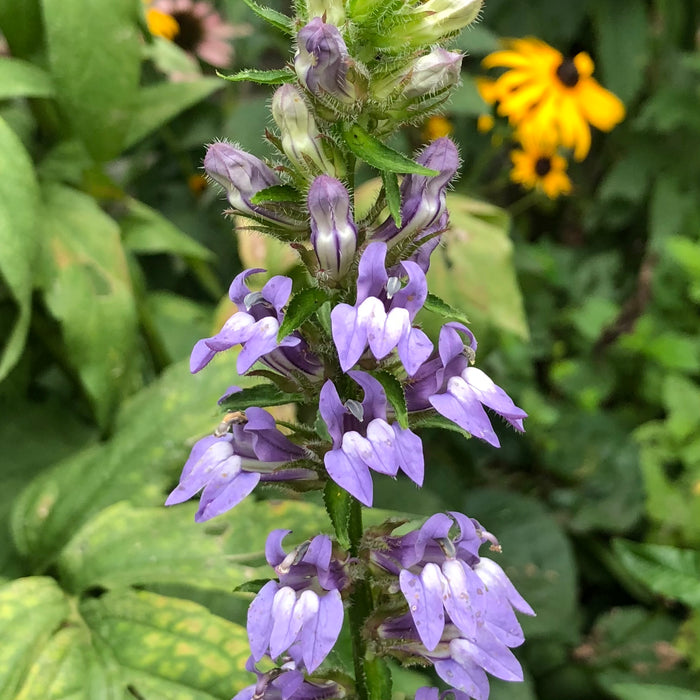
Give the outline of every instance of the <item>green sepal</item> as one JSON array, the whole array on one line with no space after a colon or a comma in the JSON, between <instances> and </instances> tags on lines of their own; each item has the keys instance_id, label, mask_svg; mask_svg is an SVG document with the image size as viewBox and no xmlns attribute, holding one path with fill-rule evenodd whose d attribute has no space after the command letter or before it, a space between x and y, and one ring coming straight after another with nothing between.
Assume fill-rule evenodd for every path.
<instances>
[{"instance_id":1,"label":"green sepal","mask_svg":"<svg viewBox=\"0 0 700 700\"><path fill-rule=\"evenodd\" d=\"M402 219L401 212L401 200L398 179L395 172L382 170L381 174L384 187L386 202L392 217L397 227L401 226Z\"/></svg>"},{"instance_id":2,"label":"green sepal","mask_svg":"<svg viewBox=\"0 0 700 700\"><path fill-rule=\"evenodd\" d=\"M345 549L349 549L351 544L349 532L349 526L352 498L348 493L334 482L329 480L324 489L324 501L327 512L331 520L339 544Z\"/></svg>"},{"instance_id":3,"label":"green sepal","mask_svg":"<svg viewBox=\"0 0 700 700\"><path fill-rule=\"evenodd\" d=\"M262 6L251 0L242 0L255 14L279 30L291 36L294 34L293 23L291 18L271 8Z\"/></svg>"},{"instance_id":4,"label":"green sepal","mask_svg":"<svg viewBox=\"0 0 700 700\"><path fill-rule=\"evenodd\" d=\"M247 81L267 85L277 85L291 82L295 80L296 76L294 72L287 68L281 69L272 69L268 70L246 69L231 75L225 75L217 71L217 76L231 82L240 82Z\"/></svg>"},{"instance_id":5,"label":"green sepal","mask_svg":"<svg viewBox=\"0 0 700 700\"><path fill-rule=\"evenodd\" d=\"M271 579L253 579L245 582L235 587L233 590L234 593L252 593L257 594L263 586L267 584Z\"/></svg>"},{"instance_id":6,"label":"green sepal","mask_svg":"<svg viewBox=\"0 0 700 700\"><path fill-rule=\"evenodd\" d=\"M373 700L391 700L392 696L392 678L391 671L387 663L380 657L375 656L364 660L364 666L369 696Z\"/></svg>"},{"instance_id":7,"label":"green sepal","mask_svg":"<svg viewBox=\"0 0 700 700\"><path fill-rule=\"evenodd\" d=\"M341 129L341 134L349 150L359 158L379 170L395 173L408 173L427 176L436 176L440 172L424 167L383 143L358 124L344 124Z\"/></svg>"},{"instance_id":8,"label":"green sepal","mask_svg":"<svg viewBox=\"0 0 700 700\"><path fill-rule=\"evenodd\" d=\"M386 394L388 400L394 409L398 423L404 429L409 427L408 414L404 392L400 383L396 377L388 372L381 370L369 372L373 377L379 381Z\"/></svg>"},{"instance_id":9,"label":"green sepal","mask_svg":"<svg viewBox=\"0 0 700 700\"><path fill-rule=\"evenodd\" d=\"M259 384L242 390L231 395L224 400L221 404L222 408L228 411L241 411L253 407L264 407L282 405L289 403L299 403L303 401L304 397L301 393L291 393L283 392L271 384Z\"/></svg>"},{"instance_id":10,"label":"green sepal","mask_svg":"<svg viewBox=\"0 0 700 700\"><path fill-rule=\"evenodd\" d=\"M452 306L436 295L429 293L423 306L423 308L444 318L450 321L456 321L466 325L471 323L465 314Z\"/></svg>"},{"instance_id":11,"label":"green sepal","mask_svg":"<svg viewBox=\"0 0 700 700\"><path fill-rule=\"evenodd\" d=\"M291 186L287 185L275 185L259 191L250 200L252 204L261 204L267 202L291 202L296 203L301 201L301 195L298 190Z\"/></svg>"},{"instance_id":12,"label":"green sepal","mask_svg":"<svg viewBox=\"0 0 700 700\"><path fill-rule=\"evenodd\" d=\"M278 333L278 342L297 329L325 303L330 300L329 294L325 291L319 288L307 288L294 295L289 303L285 316Z\"/></svg>"},{"instance_id":13,"label":"green sepal","mask_svg":"<svg viewBox=\"0 0 700 700\"><path fill-rule=\"evenodd\" d=\"M436 413L437 414L424 416L419 418L413 423L413 427L418 428L435 428L449 430L457 433L468 439L472 437L470 433L459 426L450 420L441 415Z\"/></svg>"}]
</instances>

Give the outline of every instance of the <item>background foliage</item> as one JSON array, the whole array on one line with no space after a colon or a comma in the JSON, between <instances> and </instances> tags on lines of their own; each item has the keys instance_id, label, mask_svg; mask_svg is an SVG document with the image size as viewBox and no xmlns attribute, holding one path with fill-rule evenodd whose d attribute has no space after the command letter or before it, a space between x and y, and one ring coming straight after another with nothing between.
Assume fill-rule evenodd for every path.
<instances>
[{"instance_id":1,"label":"background foliage","mask_svg":"<svg viewBox=\"0 0 700 700\"><path fill-rule=\"evenodd\" d=\"M487 0L481 23L457 42L467 52L463 85L447 111L464 158L462 177L452 197L453 227L431 270L434 291L468 314L480 342L480 365L530 413L524 438L502 430L502 450L427 431L427 488L385 480L377 488L378 506L423 515L456 508L480 519L503 542L502 564L539 616L522 622L529 642L518 652L528 672L524 685L492 683L495 700L700 700L700 160L700 11L692 0L528 0ZM232 590L259 575L265 534L283 514L299 540L323 527L327 518L317 501L249 500L206 526L193 524L193 507L162 508L193 441L216 426L220 388L241 381L229 355L192 378L186 359L195 340L211 333L226 315L225 288L241 266L291 267L295 257L257 237L235 237L215 192L194 187L205 143L226 136L262 157L261 132L269 90L219 81L206 66L187 82L168 81L161 68L186 61L179 50L147 35L139 0L95 4L72 0L0 0L0 26L13 56L0 58L0 478L0 577L0 697L24 700L123 698L225 700L250 681L242 668L248 653L243 624L250 594ZM601 82L624 100L629 116L611 135L597 135L590 158L572 168L573 196L554 202L524 194L507 181L507 148L474 128L485 107L473 86L481 57L497 47L498 37L536 35L566 53L589 50ZM289 58L285 41L236 0L219 5L229 21L250 24L253 31L236 42L235 67L279 68ZM410 697L420 681L412 670L396 674L395 697ZM421 144L419 128L401 135L406 151ZM342 643L333 663L348 663Z\"/></svg>"}]
</instances>

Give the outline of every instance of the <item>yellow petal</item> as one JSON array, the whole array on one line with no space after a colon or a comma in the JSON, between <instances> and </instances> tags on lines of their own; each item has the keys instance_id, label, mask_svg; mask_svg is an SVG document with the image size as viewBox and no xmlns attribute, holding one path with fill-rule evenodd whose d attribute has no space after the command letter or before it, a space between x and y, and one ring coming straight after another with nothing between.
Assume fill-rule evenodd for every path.
<instances>
[{"instance_id":1,"label":"yellow petal","mask_svg":"<svg viewBox=\"0 0 700 700\"><path fill-rule=\"evenodd\" d=\"M621 100L611 92L601 87L595 79L589 78L580 83L577 90L580 107L586 119L594 126L602 131L610 131L625 118L625 107Z\"/></svg>"},{"instance_id":2,"label":"yellow petal","mask_svg":"<svg viewBox=\"0 0 700 700\"><path fill-rule=\"evenodd\" d=\"M594 70L594 64L589 54L585 52L581 52L574 57L573 62L579 75L579 79L587 78L591 76Z\"/></svg>"}]
</instances>

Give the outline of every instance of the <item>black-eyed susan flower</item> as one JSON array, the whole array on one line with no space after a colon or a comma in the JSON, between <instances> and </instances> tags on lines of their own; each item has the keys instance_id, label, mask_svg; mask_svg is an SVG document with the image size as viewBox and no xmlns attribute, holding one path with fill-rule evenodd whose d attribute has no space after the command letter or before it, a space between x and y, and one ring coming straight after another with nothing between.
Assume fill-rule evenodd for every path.
<instances>
[{"instance_id":1,"label":"black-eyed susan flower","mask_svg":"<svg viewBox=\"0 0 700 700\"><path fill-rule=\"evenodd\" d=\"M431 142L442 137L449 136L453 131L453 125L447 118L441 115L434 115L428 118L423 127L422 134L426 141Z\"/></svg>"},{"instance_id":2,"label":"black-eyed susan flower","mask_svg":"<svg viewBox=\"0 0 700 700\"><path fill-rule=\"evenodd\" d=\"M583 160L590 150L591 139L590 124L603 131L610 131L625 117L625 108L620 99L604 88L592 77L594 63L587 53L581 52L572 59L566 58L557 50L537 38L507 40L505 49L489 54L481 64L486 68L507 68L505 72L495 80L480 80L477 85L483 99L489 104L498 103L498 113L508 118L512 125L517 126L519 132L534 138L544 134L553 135L562 146L573 149L574 159Z\"/></svg>"},{"instance_id":3,"label":"black-eyed susan flower","mask_svg":"<svg viewBox=\"0 0 700 700\"><path fill-rule=\"evenodd\" d=\"M521 148L513 150L511 156L513 167L510 173L510 180L528 189L536 189L543 192L549 199L555 199L564 194L569 194L572 189L572 184L566 172L567 160L557 153L555 146L551 141L537 140L522 134L520 144Z\"/></svg>"}]
</instances>

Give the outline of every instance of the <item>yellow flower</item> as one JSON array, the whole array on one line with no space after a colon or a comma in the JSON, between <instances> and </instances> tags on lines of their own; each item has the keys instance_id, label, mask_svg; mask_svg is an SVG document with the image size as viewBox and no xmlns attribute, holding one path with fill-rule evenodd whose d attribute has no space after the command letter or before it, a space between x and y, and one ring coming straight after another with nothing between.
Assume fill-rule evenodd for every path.
<instances>
[{"instance_id":1,"label":"yellow flower","mask_svg":"<svg viewBox=\"0 0 700 700\"><path fill-rule=\"evenodd\" d=\"M551 199L555 199L563 194L569 194L572 189L571 181L566 173L567 161L561 156L557 154L554 144L543 141L537 141L525 136L521 136L521 150L512 150L511 155L513 166L510 175L510 179L528 189L538 189Z\"/></svg>"},{"instance_id":2,"label":"yellow flower","mask_svg":"<svg viewBox=\"0 0 700 700\"><path fill-rule=\"evenodd\" d=\"M488 114L480 114L477 120L477 130L481 133L487 133L493 129L495 121L492 115Z\"/></svg>"},{"instance_id":3,"label":"yellow flower","mask_svg":"<svg viewBox=\"0 0 700 700\"><path fill-rule=\"evenodd\" d=\"M180 28L176 19L171 15L154 8L148 8L146 12L146 19L149 32L154 36L161 37L171 41L178 35Z\"/></svg>"},{"instance_id":4,"label":"yellow flower","mask_svg":"<svg viewBox=\"0 0 700 700\"><path fill-rule=\"evenodd\" d=\"M591 139L590 124L603 131L611 131L625 116L624 104L614 94L602 87L592 76L594 65L589 55L583 51L571 59L565 58L560 52L537 38L507 40L506 49L489 54L481 64L486 68L503 67L508 69L497 80L479 80L477 86L483 99L490 104L498 102L498 114L508 117L512 125L533 138L550 133L562 146L573 149L576 160L584 160L590 149Z\"/></svg>"},{"instance_id":5,"label":"yellow flower","mask_svg":"<svg viewBox=\"0 0 700 700\"><path fill-rule=\"evenodd\" d=\"M423 136L428 141L432 141L438 138L450 135L453 131L453 125L446 117L439 115L434 115L429 118L424 125L423 130Z\"/></svg>"}]
</instances>

